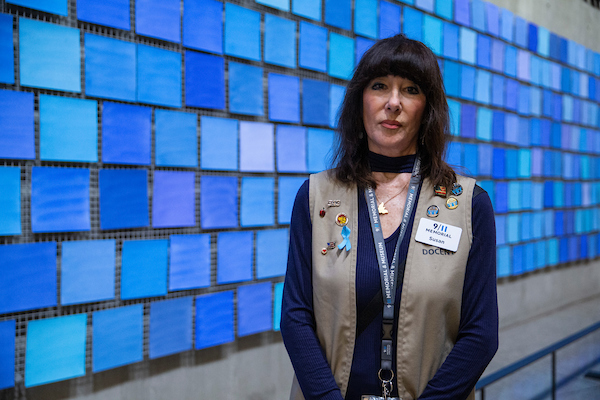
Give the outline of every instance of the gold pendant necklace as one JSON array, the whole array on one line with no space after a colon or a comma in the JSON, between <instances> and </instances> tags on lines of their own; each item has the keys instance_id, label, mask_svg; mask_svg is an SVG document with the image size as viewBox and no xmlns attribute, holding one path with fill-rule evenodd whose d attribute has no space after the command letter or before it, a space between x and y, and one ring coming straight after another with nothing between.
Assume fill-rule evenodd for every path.
<instances>
[{"instance_id":1,"label":"gold pendant necklace","mask_svg":"<svg viewBox=\"0 0 600 400\"><path fill-rule=\"evenodd\" d=\"M402 190L390 198L385 201L382 201L378 206L378 213L381 215L389 214L389 212L385 207L385 203L389 202L390 201L399 195L404 192L408 185L408 181L407 183L402 189Z\"/></svg>"},{"instance_id":2,"label":"gold pendant necklace","mask_svg":"<svg viewBox=\"0 0 600 400\"><path fill-rule=\"evenodd\" d=\"M385 206L384 207L385 202L381 202L378 206L378 213L381 215L387 214L389 213Z\"/></svg>"}]
</instances>

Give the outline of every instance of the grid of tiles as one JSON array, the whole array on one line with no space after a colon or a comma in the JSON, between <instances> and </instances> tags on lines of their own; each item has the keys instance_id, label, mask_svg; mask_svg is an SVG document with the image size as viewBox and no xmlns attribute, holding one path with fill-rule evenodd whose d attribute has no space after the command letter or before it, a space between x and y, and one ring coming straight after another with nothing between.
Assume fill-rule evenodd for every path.
<instances>
[{"instance_id":1,"label":"grid of tiles","mask_svg":"<svg viewBox=\"0 0 600 400\"><path fill-rule=\"evenodd\" d=\"M475 177L490 194L497 213L499 276L516 275L546 266L598 256L600 199L600 55L482 0L421 0L396 2L379 0L262 0L224 3L214 0L17 0L0 2L0 293L0 389L14 386L16 376L22 376L26 387L62 380L192 349L200 349L233 341L237 337L278 329L283 275L285 271L289 217L295 193L309 173L325 169L345 83L362 54L375 40L401 32L428 44L439 57L452 115L454 139L447 159Z\"/></svg>"}]
</instances>

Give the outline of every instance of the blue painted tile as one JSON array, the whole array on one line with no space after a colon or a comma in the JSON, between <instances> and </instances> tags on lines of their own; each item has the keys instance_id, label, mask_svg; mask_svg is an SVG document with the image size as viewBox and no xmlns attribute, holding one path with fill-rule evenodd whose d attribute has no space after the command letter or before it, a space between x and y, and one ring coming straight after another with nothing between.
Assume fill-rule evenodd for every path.
<instances>
[{"instance_id":1,"label":"blue painted tile","mask_svg":"<svg viewBox=\"0 0 600 400\"><path fill-rule=\"evenodd\" d=\"M388 1L382 0L380 3L379 36L381 39L393 36L401 32L400 25L401 7Z\"/></svg>"},{"instance_id":2,"label":"blue painted tile","mask_svg":"<svg viewBox=\"0 0 600 400\"><path fill-rule=\"evenodd\" d=\"M403 10L403 20L402 31L408 38L420 41L422 41L422 37L423 13L412 8L404 7Z\"/></svg>"},{"instance_id":3,"label":"blue painted tile","mask_svg":"<svg viewBox=\"0 0 600 400\"><path fill-rule=\"evenodd\" d=\"M352 11L351 0L325 0L325 23L342 29L350 30L352 23Z\"/></svg>"}]
</instances>

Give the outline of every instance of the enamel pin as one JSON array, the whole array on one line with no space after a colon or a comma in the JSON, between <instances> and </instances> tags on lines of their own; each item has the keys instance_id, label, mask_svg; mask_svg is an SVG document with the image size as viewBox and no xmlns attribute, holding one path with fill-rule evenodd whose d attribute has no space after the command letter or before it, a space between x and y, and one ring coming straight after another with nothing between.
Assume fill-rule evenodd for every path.
<instances>
[{"instance_id":1,"label":"enamel pin","mask_svg":"<svg viewBox=\"0 0 600 400\"><path fill-rule=\"evenodd\" d=\"M341 205L341 201L339 200L328 200L327 205L327 207L339 207Z\"/></svg>"},{"instance_id":2,"label":"enamel pin","mask_svg":"<svg viewBox=\"0 0 600 400\"><path fill-rule=\"evenodd\" d=\"M431 218L434 218L438 216L439 214L439 207L435 205L432 205L428 207L427 212L427 216Z\"/></svg>"},{"instance_id":3,"label":"enamel pin","mask_svg":"<svg viewBox=\"0 0 600 400\"><path fill-rule=\"evenodd\" d=\"M327 248L323 248L321 251L321 253L322 255L326 255L327 253Z\"/></svg>"},{"instance_id":4,"label":"enamel pin","mask_svg":"<svg viewBox=\"0 0 600 400\"><path fill-rule=\"evenodd\" d=\"M446 197L446 188L445 186L437 185L433 187L435 188L434 189L435 195L442 197Z\"/></svg>"},{"instance_id":5,"label":"enamel pin","mask_svg":"<svg viewBox=\"0 0 600 400\"><path fill-rule=\"evenodd\" d=\"M349 237L351 233L350 227L349 229L348 226L344 225L342 229L341 234L343 241L338 245L338 249L341 250L345 248L347 252L351 250L351 244L349 238Z\"/></svg>"},{"instance_id":6,"label":"enamel pin","mask_svg":"<svg viewBox=\"0 0 600 400\"><path fill-rule=\"evenodd\" d=\"M460 184L456 183L455 183L451 191L452 194L456 196L458 196L462 194L463 192L463 188Z\"/></svg>"},{"instance_id":7,"label":"enamel pin","mask_svg":"<svg viewBox=\"0 0 600 400\"><path fill-rule=\"evenodd\" d=\"M335 248L336 246L336 242L334 241L330 242L327 243L327 248L331 250Z\"/></svg>"},{"instance_id":8,"label":"enamel pin","mask_svg":"<svg viewBox=\"0 0 600 400\"><path fill-rule=\"evenodd\" d=\"M319 214L321 218L325 217L326 213L326 209L324 208L322 208L319 212Z\"/></svg>"},{"instance_id":9,"label":"enamel pin","mask_svg":"<svg viewBox=\"0 0 600 400\"><path fill-rule=\"evenodd\" d=\"M346 214L344 213L339 213L336 217L336 224L340 226L344 226L347 225L348 221L348 218Z\"/></svg>"},{"instance_id":10,"label":"enamel pin","mask_svg":"<svg viewBox=\"0 0 600 400\"><path fill-rule=\"evenodd\" d=\"M451 197L447 199L446 203L446 207L451 210L453 210L457 208L458 206L458 201L456 198L452 197Z\"/></svg>"}]
</instances>

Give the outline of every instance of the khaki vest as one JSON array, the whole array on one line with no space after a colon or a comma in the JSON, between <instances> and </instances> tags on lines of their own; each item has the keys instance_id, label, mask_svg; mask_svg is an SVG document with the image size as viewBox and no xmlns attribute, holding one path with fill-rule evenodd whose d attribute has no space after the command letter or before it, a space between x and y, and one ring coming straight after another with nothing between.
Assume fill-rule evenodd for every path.
<instances>
[{"instance_id":1,"label":"khaki vest","mask_svg":"<svg viewBox=\"0 0 600 400\"><path fill-rule=\"evenodd\" d=\"M418 202L407 256L399 314L396 356L396 384L402 400L414 400L420 395L443 362L456 342L460 320L462 293L466 265L472 241L471 209L475 179L458 176L458 182L463 186L463 194L457 197L460 205L454 211L445 208L445 199L434 195L433 184L424 178ZM346 394L354 349L357 319L355 282L358 227L358 198L357 187L349 188L339 183L326 171L310 176L309 198L312 227L312 264L313 304L318 338L343 396ZM414 241L420 219L427 218L426 211L430 205L437 205L440 211L437 221L463 228L457 253L446 252L436 247ZM349 219L351 250L329 250L325 256L321 251L330 241L341 242L341 227L334 222L338 213L345 213ZM290 399L297 400L304 399L295 376ZM340 207L327 207L327 200L340 200ZM326 216L321 218L318 211L326 207ZM468 399L475 399L473 390Z\"/></svg>"}]
</instances>

